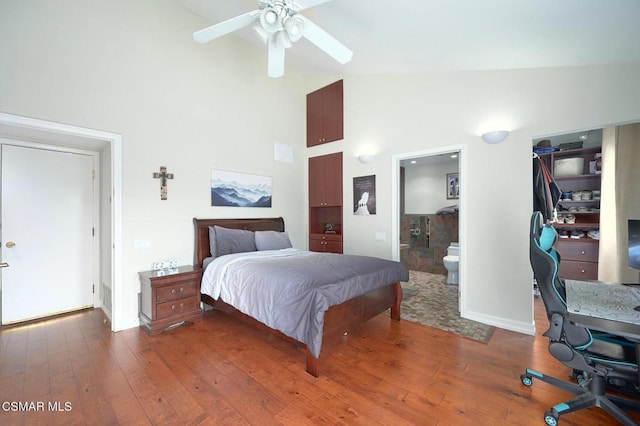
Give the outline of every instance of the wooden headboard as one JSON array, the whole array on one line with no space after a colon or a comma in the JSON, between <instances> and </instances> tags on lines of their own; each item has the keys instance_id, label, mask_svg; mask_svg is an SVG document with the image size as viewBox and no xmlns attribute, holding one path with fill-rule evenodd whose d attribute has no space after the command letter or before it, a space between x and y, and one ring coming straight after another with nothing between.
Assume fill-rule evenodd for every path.
<instances>
[{"instance_id":1,"label":"wooden headboard","mask_svg":"<svg viewBox=\"0 0 640 426\"><path fill-rule=\"evenodd\" d=\"M195 236L194 265L203 266L203 259L211 256L210 252L209 237L209 227L215 225L227 228L236 229L241 229L253 231L271 230L284 232L284 221L282 217L276 218L237 219L201 219L193 218Z\"/></svg>"}]
</instances>

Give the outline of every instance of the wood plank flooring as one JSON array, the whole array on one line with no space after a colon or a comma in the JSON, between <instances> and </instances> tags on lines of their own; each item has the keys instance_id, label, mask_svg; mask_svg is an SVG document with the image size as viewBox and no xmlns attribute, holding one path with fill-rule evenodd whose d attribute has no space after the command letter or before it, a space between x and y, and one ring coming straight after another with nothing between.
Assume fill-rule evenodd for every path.
<instances>
[{"instance_id":1,"label":"wood plank flooring","mask_svg":"<svg viewBox=\"0 0 640 426\"><path fill-rule=\"evenodd\" d=\"M153 425L176 424L300 425L333 424L360 425L544 425L543 413L552 406L569 398L568 394L538 381L529 389L521 384L519 377L526 367L564 378L569 371L548 355L546 339L541 336L548 325L540 301L536 300L537 337L497 329L489 343L485 344L407 321L393 322L385 314L376 317L330 347L324 347L320 360L320 378L314 378L304 372L304 353L276 338L264 335L223 314L213 313L198 324L180 327L151 338L138 328L112 334L101 310L92 310L0 331L0 425L40 424L47 425ZM595 408L561 417L560 425L611 425L618 424L599 409ZM11 402L32 403L33 411L12 411Z\"/></svg>"}]
</instances>

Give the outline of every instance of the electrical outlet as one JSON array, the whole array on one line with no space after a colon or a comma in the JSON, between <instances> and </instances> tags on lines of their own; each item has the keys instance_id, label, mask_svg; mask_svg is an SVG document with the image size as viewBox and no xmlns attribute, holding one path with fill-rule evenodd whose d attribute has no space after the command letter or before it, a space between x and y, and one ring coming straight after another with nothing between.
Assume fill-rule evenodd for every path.
<instances>
[{"instance_id":1,"label":"electrical outlet","mask_svg":"<svg viewBox=\"0 0 640 426\"><path fill-rule=\"evenodd\" d=\"M151 241L149 240L134 240L134 248L139 250L142 249L147 249L151 248Z\"/></svg>"}]
</instances>

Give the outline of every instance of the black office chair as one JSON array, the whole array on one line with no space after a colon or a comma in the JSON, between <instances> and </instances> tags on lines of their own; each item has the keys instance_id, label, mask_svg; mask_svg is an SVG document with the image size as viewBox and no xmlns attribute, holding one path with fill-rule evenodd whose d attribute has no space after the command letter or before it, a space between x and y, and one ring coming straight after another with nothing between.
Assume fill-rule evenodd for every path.
<instances>
[{"instance_id":1,"label":"black office chair","mask_svg":"<svg viewBox=\"0 0 640 426\"><path fill-rule=\"evenodd\" d=\"M546 311L550 324L549 328L543 335L549 338L549 351L551 355L576 373L577 384L551 377L527 368L520 378L524 385L531 386L534 378L579 396L554 406L544 414L544 421L551 426L557 425L561 415L591 407L600 407L624 425L638 425L623 410L640 411L640 402L607 393L607 385L638 388L638 368L635 352L635 345L625 339L603 333L593 333L587 328L573 324L568 319L564 281L558 277L559 255L553 247L557 239L557 233L553 227L543 223L543 217L538 211L531 216L530 237L530 261Z\"/></svg>"}]
</instances>

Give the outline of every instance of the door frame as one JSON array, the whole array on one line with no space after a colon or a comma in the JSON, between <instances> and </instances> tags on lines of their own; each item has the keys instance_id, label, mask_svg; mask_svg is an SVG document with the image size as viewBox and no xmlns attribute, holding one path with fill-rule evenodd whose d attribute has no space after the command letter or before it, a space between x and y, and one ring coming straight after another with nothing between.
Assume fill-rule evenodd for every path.
<instances>
[{"instance_id":1,"label":"door frame","mask_svg":"<svg viewBox=\"0 0 640 426\"><path fill-rule=\"evenodd\" d=\"M392 225L391 236L392 260L400 261L400 161L412 158L446 154L459 152L459 183L461 188L466 188L468 148L467 144L456 144L392 155L391 164L392 171L391 194L392 211L391 217ZM459 243L460 247L459 280L458 288L459 292L459 309L461 317L466 318L467 312L466 286L467 282L466 260L467 256L466 247L467 231L467 198L464 190L461 190L458 201L459 209Z\"/></svg>"},{"instance_id":2,"label":"door frame","mask_svg":"<svg viewBox=\"0 0 640 426\"><path fill-rule=\"evenodd\" d=\"M100 281L100 243L101 239L100 232L100 215L99 217L100 209L100 153L97 151L80 149L62 146L41 144L34 142L2 137L0 135L0 145L6 145L66 153L80 154L91 157L92 165L94 176L92 181L93 191L93 198L92 202L94 231L94 237L92 240L93 257L92 264L93 268L91 273L94 289L92 296L92 303L93 307L102 307L102 301L99 296L100 292L97 285Z\"/></svg>"},{"instance_id":3,"label":"door frame","mask_svg":"<svg viewBox=\"0 0 640 426\"><path fill-rule=\"evenodd\" d=\"M109 186L111 202L111 272L112 281L111 302L111 331L118 331L139 325L125 319L123 313L124 299L122 253L122 135L114 133L64 124L0 112L0 136L10 139L15 139L32 142L36 145L50 145L98 152L104 149L108 149L110 154L110 169L111 182Z\"/></svg>"}]
</instances>

